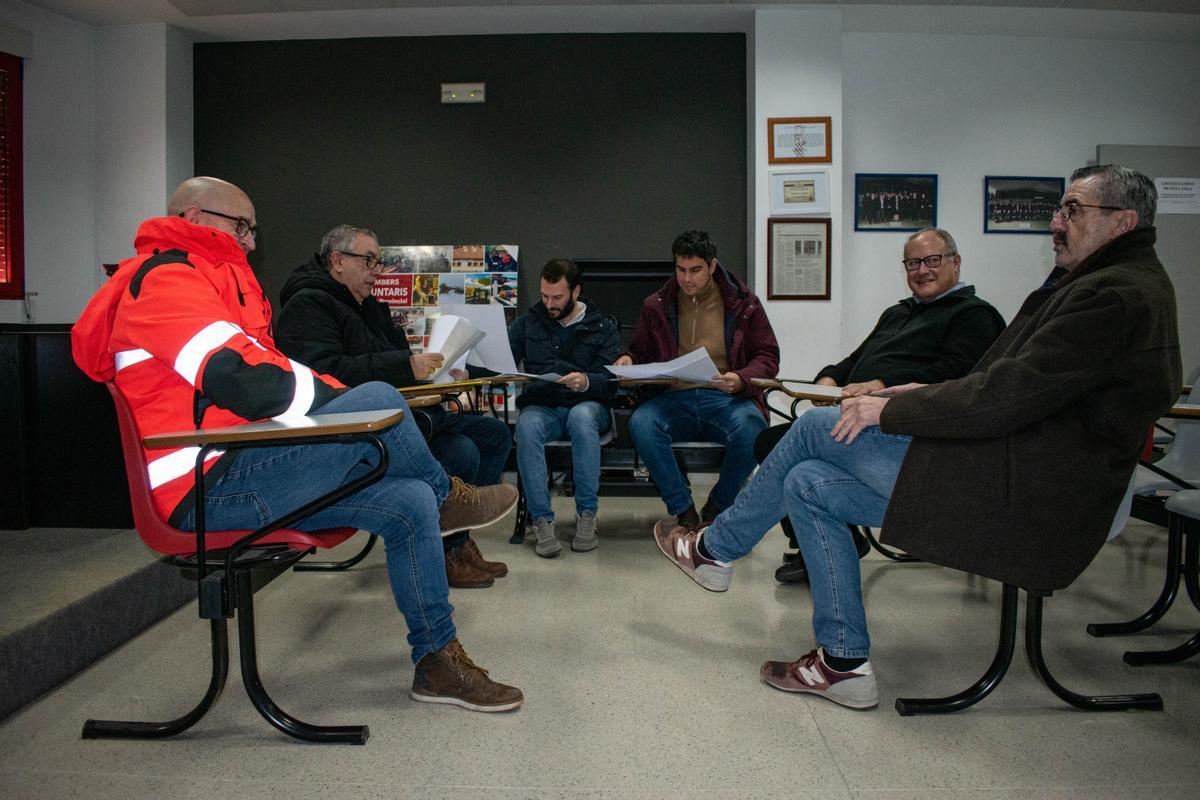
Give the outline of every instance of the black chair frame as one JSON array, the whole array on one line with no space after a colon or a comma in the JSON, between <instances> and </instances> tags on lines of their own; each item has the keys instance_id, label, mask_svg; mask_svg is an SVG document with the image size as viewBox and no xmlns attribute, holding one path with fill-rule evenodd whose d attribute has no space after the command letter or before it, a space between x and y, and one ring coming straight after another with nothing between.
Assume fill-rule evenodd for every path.
<instances>
[{"instance_id":1,"label":"black chair frame","mask_svg":"<svg viewBox=\"0 0 1200 800\"><path fill-rule=\"evenodd\" d=\"M1005 583L1002 588L1000 633L997 651L991 664L983 675L967 689L948 697L927 699L897 698L895 708L900 715L952 713L968 708L983 699L999 685L1012 661L1016 642L1019 587ZM1162 698L1157 693L1090 696L1078 694L1061 685L1050 672L1044 658L1042 647L1043 601L1051 592L1026 589L1025 649L1029 666L1042 683L1061 699L1076 708L1091 711L1112 711L1134 709L1163 710Z\"/></svg>"},{"instance_id":2,"label":"black chair frame","mask_svg":"<svg viewBox=\"0 0 1200 800\"><path fill-rule=\"evenodd\" d=\"M253 543L277 530L287 528L379 480L389 467L386 448L375 433L366 432L318 437L303 437L272 441L212 443L201 445L195 462L196 511L195 516L196 556L175 558L177 567L196 574L200 617L211 621L211 675L208 690L197 705L179 718L164 722L144 722L88 719L84 725L81 738L155 739L174 736L194 726L216 702L225 686L229 669L227 619L237 615L242 681L253 705L268 722L284 733L301 740L322 743L365 744L370 735L367 725L321 726L306 723L285 712L271 698L263 685L258 666L253 605L253 590L312 551L291 549L286 544L252 548ZM380 459L367 473L242 537L223 553L205 550L204 461L210 451L316 444L339 444L363 442L372 444Z\"/></svg>"},{"instance_id":3,"label":"black chair frame","mask_svg":"<svg viewBox=\"0 0 1200 800\"><path fill-rule=\"evenodd\" d=\"M1188 595L1196 608L1200 610L1200 524L1178 514L1171 514L1168 523L1167 558L1165 580L1159 595L1147 611L1131 621L1118 623L1095 623L1087 625L1087 633L1096 637L1134 634L1148 628L1163 617L1177 598L1179 583L1183 581ZM1200 631L1181 646L1163 651L1128 651L1123 654L1124 661L1131 666L1139 666L1180 662L1200 653Z\"/></svg>"}]
</instances>

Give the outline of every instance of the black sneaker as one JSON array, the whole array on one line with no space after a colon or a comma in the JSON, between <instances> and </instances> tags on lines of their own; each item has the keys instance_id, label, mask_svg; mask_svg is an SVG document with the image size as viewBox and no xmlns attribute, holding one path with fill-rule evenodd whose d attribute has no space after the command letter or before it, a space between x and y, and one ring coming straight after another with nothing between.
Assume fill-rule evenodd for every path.
<instances>
[{"instance_id":1,"label":"black sneaker","mask_svg":"<svg viewBox=\"0 0 1200 800\"><path fill-rule=\"evenodd\" d=\"M801 584L808 583L808 571L802 555L797 551L792 559L785 561L775 572L775 581L786 584Z\"/></svg>"}]
</instances>

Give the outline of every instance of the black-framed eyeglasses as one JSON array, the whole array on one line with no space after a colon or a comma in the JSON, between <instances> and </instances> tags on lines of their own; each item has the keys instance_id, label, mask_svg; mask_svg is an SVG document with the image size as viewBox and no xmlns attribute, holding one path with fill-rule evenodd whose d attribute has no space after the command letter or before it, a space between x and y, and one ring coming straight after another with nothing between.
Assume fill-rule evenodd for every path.
<instances>
[{"instance_id":1,"label":"black-framed eyeglasses","mask_svg":"<svg viewBox=\"0 0 1200 800\"><path fill-rule=\"evenodd\" d=\"M338 252L345 256L360 258L364 259L364 264L369 272L376 272L381 271L383 267L383 263L380 258L372 254L357 253L348 251L339 251Z\"/></svg>"},{"instance_id":2,"label":"black-framed eyeglasses","mask_svg":"<svg viewBox=\"0 0 1200 800\"><path fill-rule=\"evenodd\" d=\"M1092 208L1113 211L1128 210L1124 208L1104 205L1098 205L1081 203L1076 201L1069 201L1060 205L1054 212L1051 218L1056 216L1060 217L1063 222L1069 221L1079 208Z\"/></svg>"},{"instance_id":3,"label":"black-framed eyeglasses","mask_svg":"<svg viewBox=\"0 0 1200 800\"><path fill-rule=\"evenodd\" d=\"M236 223L234 233L238 238L242 238L248 235L256 239L259 231L257 225L252 223L247 218L239 216L232 216L224 213L202 208L199 208L201 212L222 218Z\"/></svg>"},{"instance_id":4,"label":"black-framed eyeglasses","mask_svg":"<svg viewBox=\"0 0 1200 800\"><path fill-rule=\"evenodd\" d=\"M917 271L923 265L931 269L935 269L941 266L944 258L957 255L957 253L951 252L949 253L932 254L919 258L916 257L912 258L902 259L902 263L906 271L911 272Z\"/></svg>"}]
</instances>

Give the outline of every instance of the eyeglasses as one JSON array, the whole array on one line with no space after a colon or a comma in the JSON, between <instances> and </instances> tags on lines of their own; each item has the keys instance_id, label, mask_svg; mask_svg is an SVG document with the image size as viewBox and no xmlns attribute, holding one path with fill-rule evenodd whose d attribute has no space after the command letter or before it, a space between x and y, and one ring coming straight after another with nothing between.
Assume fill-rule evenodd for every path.
<instances>
[{"instance_id":1,"label":"eyeglasses","mask_svg":"<svg viewBox=\"0 0 1200 800\"><path fill-rule=\"evenodd\" d=\"M906 271L911 272L917 271L923 265L931 269L936 269L942 265L943 258L958 255L952 252L951 253L933 254L928 255L922 258L915 258L902 259L902 263Z\"/></svg>"},{"instance_id":2,"label":"eyeglasses","mask_svg":"<svg viewBox=\"0 0 1200 800\"><path fill-rule=\"evenodd\" d=\"M342 255L364 259L364 265L369 272L378 272L383 270L383 263L380 258L372 254L366 254L347 251L336 251L341 253Z\"/></svg>"},{"instance_id":3,"label":"eyeglasses","mask_svg":"<svg viewBox=\"0 0 1200 800\"><path fill-rule=\"evenodd\" d=\"M1082 208L1092 208L1113 211L1128 210L1124 208L1104 205L1097 205L1080 203L1076 201L1069 201L1062 204L1056 209L1052 215L1052 219L1056 216L1060 217L1063 222L1069 221L1078 210Z\"/></svg>"},{"instance_id":4,"label":"eyeglasses","mask_svg":"<svg viewBox=\"0 0 1200 800\"><path fill-rule=\"evenodd\" d=\"M246 218L239 216L233 216L212 210L201 208L199 211L231 221L235 223L235 228L234 233L239 238L243 238L248 235L252 238L257 238L258 232L258 226Z\"/></svg>"}]
</instances>

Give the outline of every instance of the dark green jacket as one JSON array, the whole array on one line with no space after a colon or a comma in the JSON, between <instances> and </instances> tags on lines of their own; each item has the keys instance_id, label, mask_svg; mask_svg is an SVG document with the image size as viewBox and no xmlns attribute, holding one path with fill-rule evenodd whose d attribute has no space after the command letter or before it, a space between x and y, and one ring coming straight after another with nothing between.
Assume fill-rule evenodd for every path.
<instances>
[{"instance_id":1,"label":"dark green jacket","mask_svg":"<svg viewBox=\"0 0 1200 800\"><path fill-rule=\"evenodd\" d=\"M1090 562L1104 542L1151 427L1178 396L1182 380L1174 291L1154 249L1155 230L1148 228L1132 231L1099 250L1051 287L1034 291L972 372L964 378L915 390L887 402L880 421L883 432L914 436L895 485L882 531L885 541L922 559L1027 588L1049 590L1068 587Z\"/></svg>"},{"instance_id":2,"label":"dark green jacket","mask_svg":"<svg viewBox=\"0 0 1200 800\"><path fill-rule=\"evenodd\" d=\"M887 387L911 382L938 383L966 375L1004 328L1004 319L989 303L977 297L973 286L963 286L932 302L922 303L910 296L885 310L874 329L863 343L845 359L822 369L815 378L831 377L839 386L878 379Z\"/></svg>"}]
</instances>

